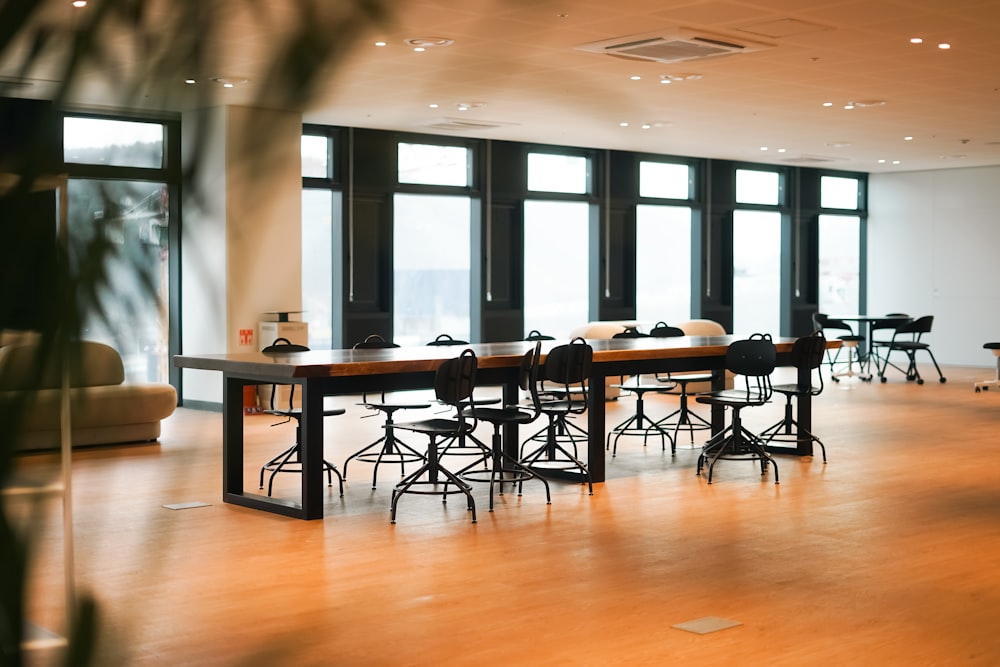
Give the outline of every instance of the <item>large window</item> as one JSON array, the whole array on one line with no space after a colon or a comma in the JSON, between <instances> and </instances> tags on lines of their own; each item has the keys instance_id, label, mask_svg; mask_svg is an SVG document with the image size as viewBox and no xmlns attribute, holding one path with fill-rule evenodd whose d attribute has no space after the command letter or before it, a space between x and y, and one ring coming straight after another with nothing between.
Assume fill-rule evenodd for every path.
<instances>
[{"instance_id":1,"label":"large window","mask_svg":"<svg viewBox=\"0 0 1000 667\"><path fill-rule=\"evenodd\" d=\"M401 345L422 345L443 333L468 341L470 334L470 204L469 197L397 194L394 199L394 284L393 298L394 342Z\"/></svg>"},{"instance_id":2,"label":"large window","mask_svg":"<svg viewBox=\"0 0 1000 667\"><path fill-rule=\"evenodd\" d=\"M861 217L854 215L821 214L819 218L819 281L818 310L835 315L848 315L861 312L860 293L861 249ZM821 180L821 205L823 209L857 210L860 206L860 183L858 178L823 176Z\"/></svg>"},{"instance_id":3,"label":"large window","mask_svg":"<svg viewBox=\"0 0 1000 667\"><path fill-rule=\"evenodd\" d=\"M589 204L584 201L573 201L532 199L524 203L524 334L534 330L560 338L566 337L570 331L589 321ZM590 160L580 156L539 153L529 153L527 161L527 181L529 191L584 195L591 190Z\"/></svg>"},{"instance_id":4,"label":"large window","mask_svg":"<svg viewBox=\"0 0 1000 667\"><path fill-rule=\"evenodd\" d=\"M636 319L652 324L659 321L671 323L689 319L691 315L691 250L692 208L685 206L641 204L636 209ZM644 198L689 200L692 189L690 165L685 164L643 161L639 165L639 195Z\"/></svg>"},{"instance_id":5,"label":"large window","mask_svg":"<svg viewBox=\"0 0 1000 667\"><path fill-rule=\"evenodd\" d=\"M443 333L464 341L470 339L471 208L471 199L467 196L424 193L396 193L393 202L393 341L401 345L422 345ZM418 184L428 186L468 186L470 182L471 151L467 147L406 143L400 143L398 149L398 179L401 184Z\"/></svg>"},{"instance_id":6,"label":"large window","mask_svg":"<svg viewBox=\"0 0 1000 667\"><path fill-rule=\"evenodd\" d=\"M107 252L103 266L106 278L98 282L93 304L85 316L83 336L88 339L104 342L116 348L122 356L128 380L137 382L169 380L169 243L169 186L164 182L130 179L135 167L161 169L164 160L165 130L162 124L69 116L64 119L64 156L72 175L86 173L87 169L72 165L122 166L122 179L71 177L69 181L68 238L71 260L76 271L93 271L85 266L104 248Z\"/></svg>"},{"instance_id":7,"label":"large window","mask_svg":"<svg viewBox=\"0 0 1000 667\"><path fill-rule=\"evenodd\" d=\"M334 318L333 307L334 300L333 289L333 236L336 226L333 216L340 211L341 193L330 189L304 189L302 195L302 266L301 271L303 320L309 324L309 346L318 349L332 349L334 339L332 327Z\"/></svg>"},{"instance_id":8,"label":"large window","mask_svg":"<svg viewBox=\"0 0 1000 667\"><path fill-rule=\"evenodd\" d=\"M778 335L780 330L782 294L781 275L781 215L778 211L737 208L733 216L733 333L743 335L760 332ZM775 206L781 202L781 178L777 172L737 169L736 174L736 203Z\"/></svg>"}]
</instances>

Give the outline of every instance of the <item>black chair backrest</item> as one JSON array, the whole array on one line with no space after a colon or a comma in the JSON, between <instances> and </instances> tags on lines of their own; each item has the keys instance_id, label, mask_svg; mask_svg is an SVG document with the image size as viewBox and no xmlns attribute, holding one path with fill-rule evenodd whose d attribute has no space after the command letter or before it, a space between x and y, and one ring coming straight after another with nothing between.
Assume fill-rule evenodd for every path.
<instances>
[{"instance_id":1,"label":"black chair backrest","mask_svg":"<svg viewBox=\"0 0 1000 667\"><path fill-rule=\"evenodd\" d=\"M439 366L435 374L434 384L435 394L438 401L456 408L456 420L460 423L465 423L465 417L470 416L474 425L476 421L475 409L476 405L473 399L478 364L476 354L470 349L466 349L457 357L446 360Z\"/></svg>"},{"instance_id":2,"label":"black chair backrest","mask_svg":"<svg viewBox=\"0 0 1000 667\"><path fill-rule=\"evenodd\" d=\"M522 357L519 370L519 385L521 389L529 392L530 402L536 416L540 413L541 400L539 394L539 375L541 368L541 341L536 341L532 349L526 352Z\"/></svg>"},{"instance_id":3,"label":"black chair backrest","mask_svg":"<svg viewBox=\"0 0 1000 667\"><path fill-rule=\"evenodd\" d=\"M934 317L930 315L920 317L909 322L904 323L896 327L896 332L893 337L900 334L911 335L913 340L919 341L922 335L931 331Z\"/></svg>"},{"instance_id":4,"label":"black chair backrest","mask_svg":"<svg viewBox=\"0 0 1000 667\"><path fill-rule=\"evenodd\" d=\"M818 331L811 335L798 338L794 344L790 356L791 365L798 369L806 369L815 370L821 366L826 348L826 338ZM811 383L808 387L800 385L800 391L808 389L814 395L821 393L823 388L823 377L819 372L819 387L813 387Z\"/></svg>"},{"instance_id":5,"label":"black chair backrest","mask_svg":"<svg viewBox=\"0 0 1000 667\"><path fill-rule=\"evenodd\" d=\"M847 331L850 335L854 335L854 330L852 326L843 320L832 318L825 314L817 312L813 314L812 318L814 327L814 330L823 331L828 329L833 330L840 330Z\"/></svg>"},{"instance_id":6,"label":"black chair backrest","mask_svg":"<svg viewBox=\"0 0 1000 667\"><path fill-rule=\"evenodd\" d=\"M650 330L649 335L653 337L680 337L686 335L684 331L678 327L670 326L661 321L656 323L656 325Z\"/></svg>"},{"instance_id":7,"label":"black chair backrest","mask_svg":"<svg viewBox=\"0 0 1000 667\"><path fill-rule=\"evenodd\" d=\"M292 343L287 338L279 337L269 345L262 349L261 353L270 355L275 354L282 354L296 352L305 352L310 350L307 346ZM272 411L275 410L275 399L278 385L275 382L271 387L269 406ZM288 411L294 410L294 404L295 384L291 384L289 391L289 398Z\"/></svg>"},{"instance_id":8,"label":"black chair backrest","mask_svg":"<svg viewBox=\"0 0 1000 667\"><path fill-rule=\"evenodd\" d=\"M613 334L612 339L629 338L641 338L650 337L650 334L641 333L636 329L632 327L627 327L624 331Z\"/></svg>"},{"instance_id":9,"label":"black chair backrest","mask_svg":"<svg viewBox=\"0 0 1000 667\"><path fill-rule=\"evenodd\" d=\"M556 346L546 355L543 376L545 380L567 385L585 382L589 376L592 362L593 348L581 337L577 337L567 344Z\"/></svg>"},{"instance_id":10,"label":"black chair backrest","mask_svg":"<svg viewBox=\"0 0 1000 667\"><path fill-rule=\"evenodd\" d=\"M355 349L383 349L398 348L400 345L386 341L380 334L371 334L362 341L357 343L352 347Z\"/></svg>"},{"instance_id":11,"label":"black chair backrest","mask_svg":"<svg viewBox=\"0 0 1000 667\"><path fill-rule=\"evenodd\" d=\"M776 349L769 334L753 334L751 338L735 341L727 347L726 364L727 370L743 378L744 387L748 394L753 394L759 398L760 402L766 402L770 398L772 391L770 377L776 366Z\"/></svg>"},{"instance_id":12,"label":"black chair backrest","mask_svg":"<svg viewBox=\"0 0 1000 667\"><path fill-rule=\"evenodd\" d=\"M551 336L540 333L538 330L531 330L525 338L525 341L542 341L555 340L555 338Z\"/></svg>"},{"instance_id":13,"label":"black chair backrest","mask_svg":"<svg viewBox=\"0 0 1000 667\"><path fill-rule=\"evenodd\" d=\"M448 334L440 334L433 340L427 343L427 346L441 346L464 345L469 345L468 341L455 339Z\"/></svg>"},{"instance_id":14,"label":"black chair backrest","mask_svg":"<svg viewBox=\"0 0 1000 667\"><path fill-rule=\"evenodd\" d=\"M588 396L588 381L592 364L593 348L581 337L576 337L567 344L556 346L547 353L541 374L543 388L562 392L566 399L580 405L569 411L580 413L585 412ZM546 382L556 386L551 388Z\"/></svg>"},{"instance_id":15,"label":"black chair backrest","mask_svg":"<svg viewBox=\"0 0 1000 667\"><path fill-rule=\"evenodd\" d=\"M279 337L273 341L273 343L260 350L264 354L274 354L310 351L307 346L291 343L287 338Z\"/></svg>"}]
</instances>

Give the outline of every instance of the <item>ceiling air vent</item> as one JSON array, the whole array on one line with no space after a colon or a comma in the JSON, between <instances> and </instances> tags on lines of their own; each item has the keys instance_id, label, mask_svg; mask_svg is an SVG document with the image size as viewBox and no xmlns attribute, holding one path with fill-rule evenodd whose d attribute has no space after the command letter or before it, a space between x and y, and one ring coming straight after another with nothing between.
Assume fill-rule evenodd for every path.
<instances>
[{"instance_id":1,"label":"ceiling air vent","mask_svg":"<svg viewBox=\"0 0 1000 667\"><path fill-rule=\"evenodd\" d=\"M622 58L651 61L663 63L673 63L756 51L774 46L767 43L689 28L676 28L666 30L599 41L577 46L578 50L604 54Z\"/></svg>"},{"instance_id":2,"label":"ceiling air vent","mask_svg":"<svg viewBox=\"0 0 1000 667\"><path fill-rule=\"evenodd\" d=\"M452 117L445 117L431 120L423 126L435 130L460 132L467 131L479 131L496 129L502 127L506 127L515 124L500 121L484 120L461 119Z\"/></svg>"}]
</instances>

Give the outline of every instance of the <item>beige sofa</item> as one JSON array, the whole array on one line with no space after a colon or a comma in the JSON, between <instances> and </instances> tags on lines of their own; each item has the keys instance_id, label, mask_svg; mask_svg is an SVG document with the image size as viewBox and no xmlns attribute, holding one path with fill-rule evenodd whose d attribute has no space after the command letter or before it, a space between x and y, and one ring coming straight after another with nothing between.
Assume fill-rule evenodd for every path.
<instances>
[{"instance_id":1,"label":"beige sofa","mask_svg":"<svg viewBox=\"0 0 1000 667\"><path fill-rule=\"evenodd\" d=\"M570 333L570 339L578 336L586 339L610 339L617 333L623 332L627 327L634 327L643 332L648 332L656 323L629 321L597 321L590 322L575 329ZM707 319L693 319L676 323L668 323L681 329L687 336L719 336L726 335L725 328L716 321ZM620 377L607 378L605 390L605 400L613 400L620 396L620 390L614 385L620 383ZM688 391L694 393L711 390L711 382L693 383L688 386ZM732 387L732 375L727 373L726 383L727 387Z\"/></svg>"},{"instance_id":2,"label":"beige sofa","mask_svg":"<svg viewBox=\"0 0 1000 667\"><path fill-rule=\"evenodd\" d=\"M116 350L104 344L91 341L83 341L75 344L69 381L70 387L71 442L73 446L143 442L156 440L160 436L161 420L171 415L177 404L176 390L169 384L126 384L122 359ZM36 359L38 347L35 342L28 340L0 346L0 402L10 405L21 399L26 400L18 430L18 448L28 450L59 448L60 442L60 374L48 364L41 373Z\"/></svg>"}]
</instances>

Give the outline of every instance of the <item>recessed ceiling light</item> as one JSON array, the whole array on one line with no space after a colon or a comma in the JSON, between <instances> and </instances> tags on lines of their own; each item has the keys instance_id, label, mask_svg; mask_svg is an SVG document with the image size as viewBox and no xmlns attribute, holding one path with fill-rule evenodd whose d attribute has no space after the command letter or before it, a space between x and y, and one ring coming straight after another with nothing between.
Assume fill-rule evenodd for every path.
<instances>
[{"instance_id":1,"label":"recessed ceiling light","mask_svg":"<svg viewBox=\"0 0 1000 667\"><path fill-rule=\"evenodd\" d=\"M73 0L72 5L73 7L78 8L82 8L87 6L87 0Z\"/></svg>"},{"instance_id":2,"label":"recessed ceiling light","mask_svg":"<svg viewBox=\"0 0 1000 667\"><path fill-rule=\"evenodd\" d=\"M461 111L465 111L476 108L480 108L486 106L486 104L482 102L460 102L456 103L456 107Z\"/></svg>"},{"instance_id":3,"label":"recessed ceiling light","mask_svg":"<svg viewBox=\"0 0 1000 667\"><path fill-rule=\"evenodd\" d=\"M196 83L196 80L192 78L188 78L184 80L185 84L187 84L191 85Z\"/></svg>"},{"instance_id":4,"label":"recessed ceiling light","mask_svg":"<svg viewBox=\"0 0 1000 667\"><path fill-rule=\"evenodd\" d=\"M619 123L620 128L621 127L628 127L629 125L630 124L626 121L623 121Z\"/></svg>"},{"instance_id":5,"label":"recessed ceiling light","mask_svg":"<svg viewBox=\"0 0 1000 667\"><path fill-rule=\"evenodd\" d=\"M651 124L647 123L643 123L641 127L643 129L649 129L652 127Z\"/></svg>"},{"instance_id":6,"label":"recessed ceiling light","mask_svg":"<svg viewBox=\"0 0 1000 667\"><path fill-rule=\"evenodd\" d=\"M387 42L381 40L379 41L374 42L374 46L378 47L382 47L387 46Z\"/></svg>"},{"instance_id":7,"label":"recessed ceiling light","mask_svg":"<svg viewBox=\"0 0 1000 667\"><path fill-rule=\"evenodd\" d=\"M776 152L781 153L785 153L786 151L786 149L784 148L780 148L776 150L778 151Z\"/></svg>"},{"instance_id":8,"label":"recessed ceiling light","mask_svg":"<svg viewBox=\"0 0 1000 667\"><path fill-rule=\"evenodd\" d=\"M768 151L769 149L769 148L765 146L761 146L760 149L760 151Z\"/></svg>"},{"instance_id":9,"label":"recessed ceiling light","mask_svg":"<svg viewBox=\"0 0 1000 667\"><path fill-rule=\"evenodd\" d=\"M634 75L630 76L630 78L631 80L636 81L640 80L642 78L638 75Z\"/></svg>"},{"instance_id":10,"label":"recessed ceiling light","mask_svg":"<svg viewBox=\"0 0 1000 667\"><path fill-rule=\"evenodd\" d=\"M834 103L830 102L824 102L822 105L822 106L827 107L832 107Z\"/></svg>"},{"instance_id":11,"label":"recessed ceiling light","mask_svg":"<svg viewBox=\"0 0 1000 667\"><path fill-rule=\"evenodd\" d=\"M910 39L910 42L914 44L921 44L923 41L923 39L919 37L914 37Z\"/></svg>"},{"instance_id":12,"label":"recessed ceiling light","mask_svg":"<svg viewBox=\"0 0 1000 667\"><path fill-rule=\"evenodd\" d=\"M951 45L948 43L942 43L938 44L938 49L946 50L951 48Z\"/></svg>"},{"instance_id":13,"label":"recessed ceiling light","mask_svg":"<svg viewBox=\"0 0 1000 667\"><path fill-rule=\"evenodd\" d=\"M882 164L886 163L886 160L884 159L880 159L876 162L878 162L878 164Z\"/></svg>"},{"instance_id":14,"label":"recessed ceiling light","mask_svg":"<svg viewBox=\"0 0 1000 667\"><path fill-rule=\"evenodd\" d=\"M431 108L435 108L433 109L439 108L439 105L436 103L432 103L428 105Z\"/></svg>"},{"instance_id":15,"label":"recessed ceiling light","mask_svg":"<svg viewBox=\"0 0 1000 667\"><path fill-rule=\"evenodd\" d=\"M853 102L845 104L843 108L846 110L853 110L855 107Z\"/></svg>"},{"instance_id":16,"label":"recessed ceiling light","mask_svg":"<svg viewBox=\"0 0 1000 667\"><path fill-rule=\"evenodd\" d=\"M898 165L902 162L899 160L893 160L892 164L894 165Z\"/></svg>"},{"instance_id":17,"label":"recessed ceiling light","mask_svg":"<svg viewBox=\"0 0 1000 667\"><path fill-rule=\"evenodd\" d=\"M904 139L906 141L911 141L913 140L913 136L905 136Z\"/></svg>"}]
</instances>

